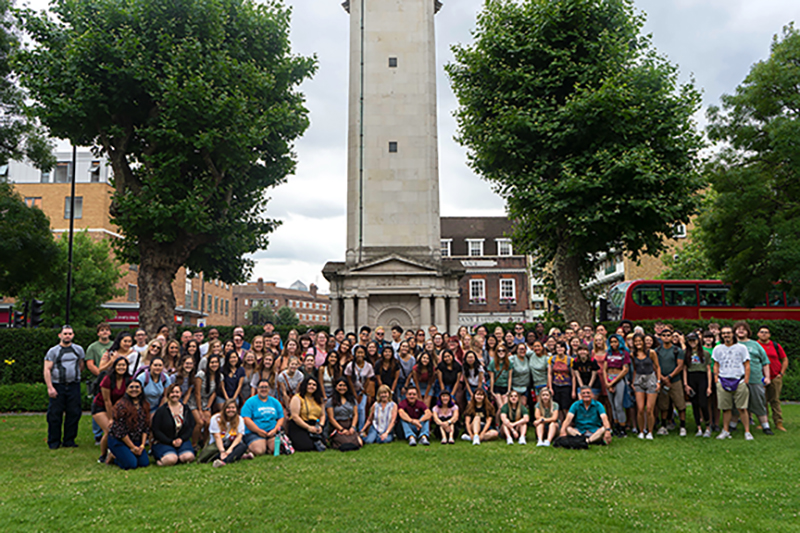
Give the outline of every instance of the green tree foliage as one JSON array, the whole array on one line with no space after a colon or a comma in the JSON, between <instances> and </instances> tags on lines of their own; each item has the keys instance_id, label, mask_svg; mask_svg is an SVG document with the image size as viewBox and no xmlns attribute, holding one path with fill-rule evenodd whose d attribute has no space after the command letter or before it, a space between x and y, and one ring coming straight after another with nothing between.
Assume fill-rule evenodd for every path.
<instances>
[{"instance_id":1,"label":"green tree foliage","mask_svg":"<svg viewBox=\"0 0 800 533\"><path fill-rule=\"evenodd\" d=\"M696 155L702 144L691 118L701 99L692 84L678 85L676 68L652 50L649 39L640 35L643 17L635 13L629 0L488 0L479 16L473 44L454 46L455 62L446 67L460 105L457 114L459 142L469 149L469 164L506 199L508 213L516 222L513 236L516 248L533 254L539 268L553 268L557 299L566 318L588 323L593 316L579 283L594 271L598 253L613 250L658 255L663 249L663 238L677 222L687 222L697 207L694 194L703 184L695 168Z\"/></svg>"},{"instance_id":2,"label":"green tree foliage","mask_svg":"<svg viewBox=\"0 0 800 533\"><path fill-rule=\"evenodd\" d=\"M244 280L253 264L244 254L267 247L267 237L277 223L264 217L268 188L279 183L296 168L291 145L308 127L307 111L297 86L315 70L315 59L292 55L289 40L289 10L278 0L257 3L251 0L54 0L50 15L24 11L22 17L34 43L19 59L22 80L38 103L38 114L55 135L82 145L93 146L112 163L116 191L111 208L112 218L126 238L119 241L122 259L139 265L140 318L148 332L160 323L172 323L175 301L170 284L178 268L185 266L208 277L232 283Z\"/></svg>"},{"instance_id":3,"label":"green tree foliage","mask_svg":"<svg viewBox=\"0 0 800 533\"><path fill-rule=\"evenodd\" d=\"M733 95L722 95L722 107L710 107L708 136L725 147L708 168L709 179L718 195L712 208L700 217L704 236L703 240L713 267L723 272L723 278L732 284L730 295L736 301L745 305L751 305L764 299L764 294L776 283L796 296L800 294L800 158L800 33L792 26L787 26L781 36L774 37L769 58L754 65L746 78Z\"/></svg>"},{"instance_id":4,"label":"green tree foliage","mask_svg":"<svg viewBox=\"0 0 800 533\"><path fill-rule=\"evenodd\" d=\"M263 325L267 322L271 322L275 324L277 320L276 315L271 306L263 300L255 302L245 314L245 319L249 320L252 325Z\"/></svg>"},{"instance_id":5,"label":"green tree foliage","mask_svg":"<svg viewBox=\"0 0 800 533\"><path fill-rule=\"evenodd\" d=\"M116 286L122 275L118 263L115 259L108 241L104 239L96 241L85 230L74 233L73 250L73 285L72 290L71 325L91 327L113 316L114 312L100 306L125 292ZM48 283L35 283L27 286L19 293L22 300L37 298L44 301L42 318L44 327L57 327L64 323L68 264L68 239L65 234L57 243L57 256L50 262L49 267L52 271L52 281Z\"/></svg>"},{"instance_id":6,"label":"green tree foliage","mask_svg":"<svg viewBox=\"0 0 800 533\"><path fill-rule=\"evenodd\" d=\"M36 282L53 282L53 264L59 252L50 230L49 218L39 209L27 206L9 183L0 182L0 295L16 296L25 285Z\"/></svg>"},{"instance_id":7,"label":"green tree foliage","mask_svg":"<svg viewBox=\"0 0 800 533\"><path fill-rule=\"evenodd\" d=\"M276 315L276 325L289 326L295 326L299 324L299 319L296 314L294 310L287 306L282 306L284 307L279 308Z\"/></svg>"},{"instance_id":8,"label":"green tree foliage","mask_svg":"<svg viewBox=\"0 0 800 533\"><path fill-rule=\"evenodd\" d=\"M721 274L718 270L714 269L708 257L704 242L702 227L696 227L689 232L689 241L681 247L669 252L664 253L661 257L664 267L660 279L719 279Z\"/></svg>"}]
</instances>

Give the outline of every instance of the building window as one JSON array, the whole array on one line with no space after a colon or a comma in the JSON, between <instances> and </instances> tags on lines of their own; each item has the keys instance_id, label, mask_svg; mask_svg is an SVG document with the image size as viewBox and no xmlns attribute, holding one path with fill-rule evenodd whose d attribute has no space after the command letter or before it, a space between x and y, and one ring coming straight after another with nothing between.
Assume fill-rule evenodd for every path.
<instances>
[{"instance_id":1,"label":"building window","mask_svg":"<svg viewBox=\"0 0 800 533\"><path fill-rule=\"evenodd\" d=\"M398 64L398 61L396 57L389 57L388 61L389 63L389 67L392 68L396 68Z\"/></svg>"},{"instance_id":2,"label":"building window","mask_svg":"<svg viewBox=\"0 0 800 533\"><path fill-rule=\"evenodd\" d=\"M193 290L192 293L192 303L191 308L194 309L198 309L199 299L199 294L197 290Z\"/></svg>"},{"instance_id":3,"label":"building window","mask_svg":"<svg viewBox=\"0 0 800 533\"><path fill-rule=\"evenodd\" d=\"M534 284L532 287L532 294L535 296L542 296L544 293L544 285Z\"/></svg>"},{"instance_id":4,"label":"building window","mask_svg":"<svg viewBox=\"0 0 800 533\"><path fill-rule=\"evenodd\" d=\"M484 239L466 239L468 247L468 255L473 257L478 256L484 256Z\"/></svg>"},{"instance_id":5,"label":"building window","mask_svg":"<svg viewBox=\"0 0 800 533\"><path fill-rule=\"evenodd\" d=\"M36 207L41 209L42 198L40 197L26 197L24 200L25 204L29 207Z\"/></svg>"},{"instance_id":6,"label":"building window","mask_svg":"<svg viewBox=\"0 0 800 533\"><path fill-rule=\"evenodd\" d=\"M74 218L77 219L82 219L82 197L75 197L74 205L75 209ZM70 219L70 211L71 203L70 201L71 197L65 197L64 219Z\"/></svg>"},{"instance_id":7,"label":"building window","mask_svg":"<svg viewBox=\"0 0 800 533\"><path fill-rule=\"evenodd\" d=\"M100 161L92 161L89 171L89 179L91 183L96 183L100 182Z\"/></svg>"},{"instance_id":8,"label":"building window","mask_svg":"<svg viewBox=\"0 0 800 533\"><path fill-rule=\"evenodd\" d=\"M70 183L71 171L72 166L71 162L58 162L52 172L53 176L53 183Z\"/></svg>"},{"instance_id":9,"label":"building window","mask_svg":"<svg viewBox=\"0 0 800 533\"><path fill-rule=\"evenodd\" d=\"M214 313L217 314L219 313L219 298L217 297L215 297L214 302Z\"/></svg>"},{"instance_id":10,"label":"building window","mask_svg":"<svg viewBox=\"0 0 800 533\"><path fill-rule=\"evenodd\" d=\"M485 279L471 279L469 283L470 291L470 303L481 303L486 304Z\"/></svg>"},{"instance_id":11,"label":"building window","mask_svg":"<svg viewBox=\"0 0 800 533\"><path fill-rule=\"evenodd\" d=\"M225 315L228 316L229 316L229 301L227 298L225 301Z\"/></svg>"},{"instance_id":12,"label":"building window","mask_svg":"<svg viewBox=\"0 0 800 533\"><path fill-rule=\"evenodd\" d=\"M392 153L397 153L398 151L398 143L395 141L390 141L389 144L389 152Z\"/></svg>"},{"instance_id":13,"label":"building window","mask_svg":"<svg viewBox=\"0 0 800 533\"><path fill-rule=\"evenodd\" d=\"M673 230L673 238L678 239L687 238L687 230L685 224L679 223L674 225Z\"/></svg>"},{"instance_id":14,"label":"building window","mask_svg":"<svg viewBox=\"0 0 800 533\"><path fill-rule=\"evenodd\" d=\"M213 300L213 296L209 294L207 300L207 312L210 313L211 313L212 306Z\"/></svg>"},{"instance_id":15,"label":"building window","mask_svg":"<svg viewBox=\"0 0 800 533\"><path fill-rule=\"evenodd\" d=\"M452 254L451 249L452 239L441 239L441 257L450 257Z\"/></svg>"},{"instance_id":16,"label":"building window","mask_svg":"<svg viewBox=\"0 0 800 533\"><path fill-rule=\"evenodd\" d=\"M497 256L509 256L513 255L511 240L506 238L502 239L496 239L497 247Z\"/></svg>"},{"instance_id":17,"label":"building window","mask_svg":"<svg viewBox=\"0 0 800 533\"><path fill-rule=\"evenodd\" d=\"M129 271L134 272L138 272L138 265L134 264L130 264L129 267Z\"/></svg>"},{"instance_id":18,"label":"building window","mask_svg":"<svg viewBox=\"0 0 800 533\"><path fill-rule=\"evenodd\" d=\"M132 284L128 284L128 288L127 301L130 302L136 302L138 297L138 289L137 285Z\"/></svg>"},{"instance_id":19,"label":"building window","mask_svg":"<svg viewBox=\"0 0 800 533\"><path fill-rule=\"evenodd\" d=\"M9 172L9 166L10 165L6 164L4 165L0 165L0 181L6 181L8 180Z\"/></svg>"},{"instance_id":20,"label":"building window","mask_svg":"<svg viewBox=\"0 0 800 533\"><path fill-rule=\"evenodd\" d=\"M511 278L500 279L500 303L516 303L515 279Z\"/></svg>"},{"instance_id":21,"label":"building window","mask_svg":"<svg viewBox=\"0 0 800 533\"><path fill-rule=\"evenodd\" d=\"M244 302L244 306L248 306L249 305L248 300L249 299L245 299Z\"/></svg>"}]
</instances>

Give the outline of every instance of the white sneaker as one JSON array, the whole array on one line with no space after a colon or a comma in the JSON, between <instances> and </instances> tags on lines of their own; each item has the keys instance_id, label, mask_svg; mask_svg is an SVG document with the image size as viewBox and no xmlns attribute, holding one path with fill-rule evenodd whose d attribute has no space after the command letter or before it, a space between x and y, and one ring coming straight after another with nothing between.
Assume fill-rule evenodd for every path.
<instances>
[{"instance_id":1,"label":"white sneaker","mask_svg":"<svg viewBox=\"0 0 800 533\"><path fill-rule=\"evenodd\" d=\"M525 435L521 435L518 442L521 445L526 445L527 443Z\"/></svg>"},{"instance_id":2,"label":"white sneaker","mask_svg":"<svg viewBox=\"0 0 800 533\"><path fill-rule=\"evenodd\" d=\"M550 446L550 442L549 440L545 440L543 444L544 447L548 447Z\"/></svg>"},{"instance_id":3,"label":"white sneaker","mask_svg":"<svg viewBox=\"0 0 800 533\"><path fill-rule=\"evenodd\" d=\"M679 436L681 437L685 437L687 436L687 432L685 428L686 427L681 427L679 432Z\"/></svg>"},{"instance_id":4,"label":"white sneaker","mask_svg":"<svg viewBox=\"0 0 800 533\"><path fill-rule=\"evenodd\" d=\"M647 439L645 440L654 440L653 434L649 432L648 432L645 438Z\"/></svg>"},{"instance_id":5,"label":"white sneaker","mask_svg":"<svg viewBox=\"0 0 800 533\"><path fill-rule=\"evenodd\" d=\"M644 432L639 432L638 437L640 440L644 440L645 439L645 435Z\"/></svg>"},{"instance_id":6,"label":"white sneaker","mask_svg":"<svg viewBox=\"0 0 800 533\"><path fill-rule=\"evenodd\" d=\"M744 437L746 441L750 441L754 440L754 439L753 435L749 432L745 432Z\"/></svg>"},{"instance_id":7,"label":"white sneaker","mask_svg":"<svg viewBox=\"0 0 800 533\"><path fill-rule=\"evenodd\" d=\"M662 436L667 436L669 432L668 431L666 427L663 426L657 430L657 435Z\"/></svg>"},{"instance_id":8,"label":"white sneaker","mask_svg":"<svg viewBox=\"0 0 800 533\"><path fill-rule=\"evenodd\" d=\"M695 437L702 437L703 435L703 431L701 427L698 427L696 434L695 432Z\"/></svg>"},{"instance_id":9,"label":"white sneaker","mask_svg":"<svg viewBox=\"0 0 800 533\"><path fill-rule=\"evenodd\" d=\"M475 445L479 445L481 444L479 436L475 435L472 440L472 444Z\"/></svg>"},{"instance_id":10,"label":"white sneaker","mask_svg":"<svg viewBox=\"0 0 800 533\"><path fill-rule=\"evenodd\" d=\"M717 439L722 440L731 438L731 433L723 429L719 434L717 437Z\"/></svg>"},{"instance_id":11,"label":"white sneaker","mask_svg":"<svg viewBox=\"0 0 800 533\"><path fill-rule=\"evenodd\" d=\"M540 440L539 441L538 439L536 447L540 447L544 446L544 441Z\"/></svg>"},{"instance_id":12,"label":"white sneaker","mask_svg":"<svg viewBox=\"0 0 800 533\"><path fill-rule=\"evenodd\" d=\"M465 433L463 434L462 435L461 440L465 441L469 441L472 440L469 434Z\"/></svg>"},{"instance_id":13,"label":"white sneaker","mask_svg":"<svg viewBox=\"0 0 800 533\"><path fill-rule=\"evenodd\" d=\"M507 436L507 445L513 445L514 443L513 438L509 436L508 438Z\"/></svg>"},{"instance_id":14,"label":"white sneaker","mask_svg":"<svg viewBox=\"0 0 800 533\"><path fill-rule=\"evenodd\" d=\"M212 464L213 467L216 468L222 467L226 465L226 463L220 459L216 459Z\"/></svg>"},{"instance_id":15,"label":"white sneaker","mask_svg":"<svg viewBox=\"0 0 800 533\"><path fill-rule=\"evenodd\" d=\"M703 437L706 438L710 438L712 435L712 431L710 427L709 426L703 434Z\"/></svg>"}]
</instances>

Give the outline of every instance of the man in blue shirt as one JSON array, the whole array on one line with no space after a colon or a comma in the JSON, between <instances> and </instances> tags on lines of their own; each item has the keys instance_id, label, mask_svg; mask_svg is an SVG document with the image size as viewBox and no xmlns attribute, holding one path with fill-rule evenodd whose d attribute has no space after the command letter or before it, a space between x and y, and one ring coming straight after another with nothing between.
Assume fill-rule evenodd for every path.
<instances>
[{"instance_id":1,"label":"man in blue shirt","mask_svg":"<svg viewBox=\"0 0 800 533\"><path fill-rule=\"evenodd\" d=\"M242 408L241 415L245 423L245 430L244 441L248 446L250 452L256 455L273 454L275 444L275 436L280 430L284 422L283 409L279 401L273 397L269 395L270 387L268 379L263 379L258 382L257 395L248 399Z\"/></svg>"},{"instance_id":2,"label":"man in blue shirt","mask_svg":"<svg viewBox=\"0 0 800 533\"><path fill-rule=\"evenodd\" d=\"M585 386L580 388L580 400L573 403L562 426L561 436L585 436L589 443L598 443L602 440L609 445L611 441L611 430L609 420L602 404L593 399L591 388Z\"/></svg>"}]
</instances>

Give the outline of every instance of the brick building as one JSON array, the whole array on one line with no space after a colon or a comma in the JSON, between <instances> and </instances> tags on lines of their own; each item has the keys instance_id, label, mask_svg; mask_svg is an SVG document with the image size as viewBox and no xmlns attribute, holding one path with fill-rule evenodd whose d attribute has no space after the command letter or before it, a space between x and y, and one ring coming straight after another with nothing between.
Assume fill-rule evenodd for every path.
<instances>
[{"instance_id":1,"label":"brick building","mask_svg":"<svg viewBox=\"0 0 800 533\"><path fill-rule=\"evenodd\" d=\"M266 282L260 277L257 281L233 286L234 310L234 324L249 324L244 315L258 302L263 302L268 305L276 312L280 308L286 306L295 311L302 325L312 326L319 325L330 326L330 301L328 295L319 295L317 286L312 284L307 288L299 281L292 284L292 288L283 288L277 287L275 282Z\"/></svg>"},{"instance_id":2,"label":"brick building","mask_svg":"<svg viewBox=\"0 0 800 533\"><path fill-rule=\"evenodd\" d=\"M515 254L510 237L512 225L507 217L441 217L441 236L442 256L444 261L457 261L466 272L459 281L459 325L475 326L482 323L498 321L504 322L523 321L531 318L530 309L531 305L528 261L525 255Z\"/></svg>"}]
</instances>

